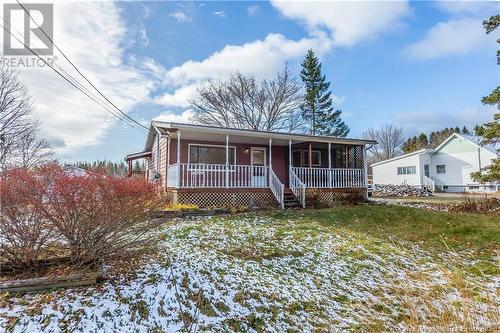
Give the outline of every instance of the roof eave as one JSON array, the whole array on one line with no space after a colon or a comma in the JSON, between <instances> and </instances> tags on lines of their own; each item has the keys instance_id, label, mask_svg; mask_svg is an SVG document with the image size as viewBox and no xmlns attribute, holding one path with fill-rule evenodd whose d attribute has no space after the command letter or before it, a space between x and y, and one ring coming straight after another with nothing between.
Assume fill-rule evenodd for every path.
<instances>
[{"instance_id":1,"label":"roof eave","mask_svg":"<svg viewBox=\"0 0 500 333\"><path fill-rule=\"evenodd\" d=\"M309 140L319 142L324 142L353 143L366 145L367 144L376 144L377 142L373 140L341 138L339 137L314 136L296 133L282 133L276 132L256 131L244 129L228 128L219 128L215 127L171 122L153 121L154 126L176 129L192 129L194 130L202 128L208 132L222 134L238 133L238 135L244 135L257 137L286 139L298 141L305 141Z\"/></svg>"}]
</instances>

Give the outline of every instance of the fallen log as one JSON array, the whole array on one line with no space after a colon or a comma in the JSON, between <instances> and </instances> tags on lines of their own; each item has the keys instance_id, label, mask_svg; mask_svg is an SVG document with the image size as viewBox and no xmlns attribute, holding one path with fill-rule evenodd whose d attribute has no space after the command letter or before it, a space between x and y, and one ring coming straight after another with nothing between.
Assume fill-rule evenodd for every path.
<instances>
[{"instance_id":1,"label":"fallen log","mask_svg":"<svg viewBox=\"0 0 500 333\"><path fill-rule=\"evenodd\" d=\"M102 272L87 272L85 273L73 273L66 276L55 276L36 278L18 280L2 281L0 283L0 292L35 292L48 289L59 288L63 288L84 286L94 284L102 277Z\"/></svg>"}]
</instances>

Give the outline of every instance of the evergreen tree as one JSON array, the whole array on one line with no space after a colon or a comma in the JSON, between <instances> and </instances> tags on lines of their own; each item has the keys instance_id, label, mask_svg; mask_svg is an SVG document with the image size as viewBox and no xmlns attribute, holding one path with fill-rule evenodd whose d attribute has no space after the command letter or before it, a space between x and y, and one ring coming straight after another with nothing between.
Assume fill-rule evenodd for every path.
<instances>
[{"instance_id":1,"label":"evergreen tree","mask_svg":"<svg viewBox=\"0 0 500 333\"><path fill-rule=\"evenodd\" d=\"M301 64L302 68L300 76L305 86L306 92L303 103L301 105L302 117L308 123L311 134L327 135L345 137L349 132L349 128L345 122L341 120L340 116L342 112L333 106L332 94L329 88L331 83L326 81L326 78L321 69L321 63L312 50L309 50L304 60Z\"/></svg>"},{"instance_id":2,"label":"evergreen tree","mask_svg":"<svg viewBox=\"0 0 500 333\"><path fill-rule=\"evenodd\" d=\"M494 118L493 121L487 123L474 130L479 134L483 137L483 144L497 144L500 140L500 112L494 114ZM496 158L490 166L485 168L483 170L470 174L475 181L484 182L500 181L500 158ZM497 110L500 109L500 86L498 86L487 96L483 97L482 102L484 104L497 106ZM495 15L482 22L487 34L489 34L500 26L500 15ZM497 64L500 64L500 49L497 52ZM496 43L500 43L500 39L498 39ZM496 150L500 153L500 148Z\"/></svg>"}]
</instances>

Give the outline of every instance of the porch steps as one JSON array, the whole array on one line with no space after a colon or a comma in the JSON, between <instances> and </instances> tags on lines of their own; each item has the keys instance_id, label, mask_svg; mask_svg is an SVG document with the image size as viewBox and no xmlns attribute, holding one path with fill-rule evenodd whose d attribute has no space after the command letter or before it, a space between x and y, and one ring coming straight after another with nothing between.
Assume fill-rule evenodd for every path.
<instances>
[{"instance_id":1,"label":"porch steps","mask_svg":"<svg viewBox=\"0 0 500 333\"><path fill-rule=\"evenodd\" d=\"M293 208L301 208L301 206L296 197L290 188L285 188L284 191L284 208L288 209Z\"/></svg>"}]
</instances>

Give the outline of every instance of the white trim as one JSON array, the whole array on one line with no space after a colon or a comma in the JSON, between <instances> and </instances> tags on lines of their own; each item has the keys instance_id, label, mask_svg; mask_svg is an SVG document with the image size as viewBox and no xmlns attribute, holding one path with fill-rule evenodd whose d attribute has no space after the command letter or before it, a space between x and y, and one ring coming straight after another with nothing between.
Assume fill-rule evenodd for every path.
<instances>
[{"instance_id":1,"label":"white trim","mask_svg":"<svg viewBox=\"0 0 500 333\"><path fill-rule=\"evenodd\" d=\"M189 143L188 146L188 164L208 164L206 163L191 163L190 158L190 154L191 146L196 146L211 147L215 147L224 148L225 150L226 145L219 145L195 143ZM230 148L234 148L234 164L232 165L237 165L236 160L236 146L227 146ZM221 164L219 165L224 165L227 163L223 162L225 163L220 163ZM208 163L211 164L219 164L219 163Z\"/></svg>"}]
</instances>

